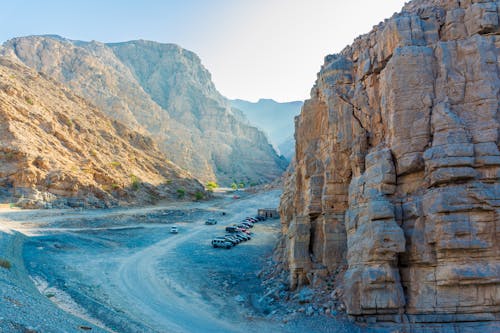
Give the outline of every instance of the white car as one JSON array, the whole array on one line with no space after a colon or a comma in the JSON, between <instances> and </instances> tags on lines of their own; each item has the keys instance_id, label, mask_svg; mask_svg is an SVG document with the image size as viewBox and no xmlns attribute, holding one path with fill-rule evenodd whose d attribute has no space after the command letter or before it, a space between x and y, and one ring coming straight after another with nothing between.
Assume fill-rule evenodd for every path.
<instances>
[{"instance_id":1,"label":"white car","mask_svg":"<svg viewBox=\"0 0 500 333\"><path fill-rule=\"evenodd\" d=\"M172 226L170 229L170 233L177 234L178 232L178 227L176 226Z\"/></svg>"}]
</instances>

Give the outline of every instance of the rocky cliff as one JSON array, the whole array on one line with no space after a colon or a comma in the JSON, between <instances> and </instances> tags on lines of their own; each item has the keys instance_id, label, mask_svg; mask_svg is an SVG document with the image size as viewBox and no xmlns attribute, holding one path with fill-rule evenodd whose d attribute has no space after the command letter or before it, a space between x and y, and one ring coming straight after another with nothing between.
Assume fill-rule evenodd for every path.
<instances>
[{"instance_id":1,"label":"rocky cliff","mask_svg":"<svg viewBox=\"0 0 500 333\"><path fill-rule=\"evenodd\" d=\"M334 277L337 294L342 295L348 314L360 318L417 322L500 320L500 153L499 148L500 50L499 1L482 1L422 0L408 3L402 12L379 24L369 33L358 38L339 54L327 56L308 100L296 122L296 166L287 181L281 205L284 238L279 252L286 264L292 289L308 283L320 288Z\"/></svg>"},{"instance_id":2,"label":"rocky cliff","mask_svg":"<svg viewBox=\"0 0 500 333\"><path fill-rule=\"evenodd\" d=\"M27 65L54 78L98 106L109 116L141 132L152 136L169 159L204 181L216 180L228 184L234 181L260 183L274 179L282 173L287 163L276 155L263 133L240 119L231 108L228 101L217 91L211 80L211 75L202 65L197 55L176 45L143 41L109 44L90 42L71 41L57 36L31 36L11 40L5 43L3 53L16 57Z\"/></svg>"},{"instance_id":3,"label":"rocky cliff","mask_svg":"<svg viewBox=\"0 0 500 333\"><path fill-rule=\"evenodd\" d=\"M20 199L19 204L25 207L86 206L102 207L121 202L149 203L164 198L177 198L179 189L184 189L187 196L204 191L203 186L191 176L169 161L159 150L152 139L129 129L118 121L112 120L86 101L46 76L38 73L12 59L0 56L0 188L4 189L6 195Z\"/></svg>"}]
</instances>

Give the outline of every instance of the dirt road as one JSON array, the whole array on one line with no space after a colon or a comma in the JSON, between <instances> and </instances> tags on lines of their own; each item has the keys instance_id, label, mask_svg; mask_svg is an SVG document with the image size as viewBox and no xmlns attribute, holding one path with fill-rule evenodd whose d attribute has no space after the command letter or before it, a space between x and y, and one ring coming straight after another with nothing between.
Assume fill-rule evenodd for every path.
<instances>
[{"instance_id":1,"label":"dirt road","mask_svg":"<svg viewBox=\"0 0 500 333\"><path fill-rule=\"evenodd\" d=\"M42 211L0 212L0 218L8 222L8 227L30 235L30 240L25 244L24 259L30 274L37 282L41 291L62 308L111 332L276 332L285 331L280 323L272 322L252 306L252 301L263 292L257 274L265 259L271 252L279 232L279 220L270 220L255 225L253 239L228 250L211 248L210 241L214 236L224 234L224 227L245 217L255 215L257 208L278 206L280 191L272 191L253 195L242 195L241 199L235 200L229 195L213 201L175 206L85 211L58 210ZM203 223L207 217L214 217L220 221L216 226L208 226ZM181 231L174 236L168 232L174 223Z\"/></svg>"}]
</instances>

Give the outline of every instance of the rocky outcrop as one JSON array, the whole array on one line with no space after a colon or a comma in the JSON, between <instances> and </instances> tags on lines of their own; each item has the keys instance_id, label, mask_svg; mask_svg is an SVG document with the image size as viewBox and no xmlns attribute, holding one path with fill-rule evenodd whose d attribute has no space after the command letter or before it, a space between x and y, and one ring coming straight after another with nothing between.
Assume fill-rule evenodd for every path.
<instances>
[{"instance_id":1,"label":"rocky outcrop","mask_svg":"<svg viewBox=\"0 0 500 333\"><path fill-rule=\"evenodd\" d=\"M296 122L296 166L286 184L281 206L284 239L279 253L288 266L291 288L310 283L320 288L324 280L341 271L336 281L349 315L380 320L427 322L500 320L500 153L499 149L500 53L499 3L495 1L416 0L407 4L402 11L359 38L339 54L327 56L308 100Z\"/></svg>"},{"instance_id":2,"label":"rocky outcrop","mask_svg":"<svg viewBox=\"0 0 500 333\"><path fill-rule=\"evenodd\" d=\"M234 181L249 183L264 183L279 177L288 163L276 154L263 133L240 119L240 115L231 108L229 103L216 89L211 80L211 75L202 65L197 55L174 44L163 44L146 41L135 41L111 44L92 42L71 41L57 36L32 36L13 39L5 43L3 53L17 58L27 65L50 76L95 104L109 116L140 132L151 136L170 160L204 181L215 181L228 185Z\"/></svg>"},{"instance_id":3,"label":"rocky outcrop","mask_svg":"<svg viewBox=\"0 0 500 333\"><path fill-rule=\"evenodd\" d=\"M119 122L110 119L89 103L43 74L39 74L24 65L6 57L0 57L0 187L22 207L89 206L101 207L121 203L150 203L162 199L177 199L179 189L183 190L186 198L204 192L203 186L189 174L170 162L158 149L152 139L129 129Z\"/></svg>"}]
</instances>

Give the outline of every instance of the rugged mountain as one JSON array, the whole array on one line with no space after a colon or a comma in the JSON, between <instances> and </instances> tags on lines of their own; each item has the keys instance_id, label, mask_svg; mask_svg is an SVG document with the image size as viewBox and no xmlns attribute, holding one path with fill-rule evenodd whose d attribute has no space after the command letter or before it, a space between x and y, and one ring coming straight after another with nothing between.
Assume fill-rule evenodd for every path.
<instances>
[{"instance_id":1,"label":"rugged mountain","mask_svg":"<svg viewBox=\"0 0 500 333\"><path fill-rule=\"evenodd\" d=\"M47 74L97 105L109 116L137 130L151 135L168 158L204 181L215 179L222 183L229 183L233 181L265 182L280 176L287 162L279 158L268 143L264 134L255 128L246 124L231 108L228 102L216 89L211 80L210 74L202 65L197 55L176 45L142 41L111 44L92 42L71 41L55 36L31 36L11 40L5 43L3 53L16 57L30 67Z\"/></svg>"},{"instance_id":2,"label":"rugged mountain","mask_svg":"<svg viewBox=\"0 0 500 333\"><path fill-rule=\"evenodd\" d=\"M278 152L284 156L290 161L293 156L295 143L293 138L294 128L294 117L299 114L303 104L303 101L297 101L281 103L270 99L261 99L255 103L243 100L237 99L231 101L231 105L235 108L242 111L251 124L263 130L268 136L270 141Z\"/></svg>"},{"instance_id":3,"label":"rugged mountain","mask_svg":"<svg viewBox=\"0 0 500 333\"><path fill-rule=\"evenodd\" d=\"M188 196L204 191L203 186L190 175L169 161L158 149L152 139L130 129L116 120L112 120L86 101L44 74L39 74L16 60L0 56L0 185L8 195L21 198L19 204L27 207L77 205L104 206L122 201L126 202L145 203L164 198L178 197L178 190L183 189Z\"/></svg>"},{"instance_id":4,"label":"rugged mountain","mask_svg":"<svg viewBox=\"0 0 500 333\"><path fill-rule=\"evenodd\" d=\"M295 170L287 180L281 206L283 237L280 255L286 263L292 289L308 283L326 289L325 281L334 282L335 295L341 295L348 314L362 320L407 322L498 321L500 317L500 155L499 147L500 53L499 1L427 1L411 1L400 13L374 27L371 32L358 38L339 54L327 56L311 93L296 123L297 152Z\"/></svg>"}]
</instances>

